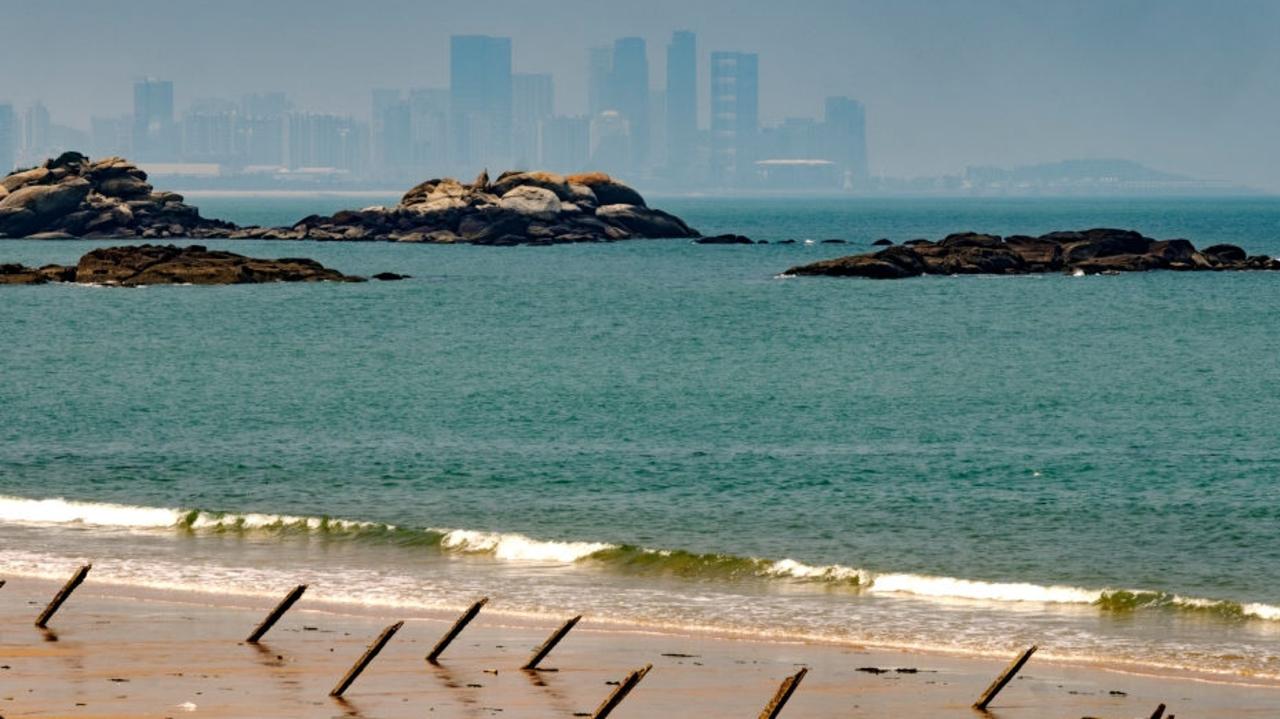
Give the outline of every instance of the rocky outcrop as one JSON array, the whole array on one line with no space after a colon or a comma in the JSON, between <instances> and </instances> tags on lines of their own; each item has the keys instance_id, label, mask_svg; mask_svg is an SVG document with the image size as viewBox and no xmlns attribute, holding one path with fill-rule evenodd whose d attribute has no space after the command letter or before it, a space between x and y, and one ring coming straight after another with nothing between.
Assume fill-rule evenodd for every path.
<instances>
[{"instance_id":1,"label":"rocky outcrop","mask_svg":"<svg viewBox=\"0 0 1280 719\"><path fill-rule=\"evenodd\" d=\"M196 209L183 203L182 195L155 191L147 181L146 173L121 158L111 157L93 162L80 153L66 152L36 168L11 173L0 182L0 237L32 237L44 239L75 237L100 238L125 238L210 237L224 235L236 227L229 223L202 218Z\"/></svg>"},{"instance_id":2,"label":"rocky outcrop","mask_svg":"<svg viewBox=\"0 0 1280 719\"><path fill-rule=\"evenodd\" d=\"M182 195L153 190L144 171L116 156L93 162L79 153L69 152L38 167L10 174L0 181L0 237L63 238L166 238L170 237L334 241L394 241L412 243L464 243L498 245L604 242L627 239L699 237L699 233L676 216L648 207L640 193L608 175L598 173L564 176L547 172L505 172L492 182L485 171L469 184L450 178L427 180L408 191L396 206L345 210L330 216L310 216L289 227L238 227L231 223L202 218L195 208L184 204Z\"/></svg>"},{"instance_id":3,"label":"rocky outcrop","mask_svg":"<svg viewBox=\"0 0 1280 719\"><path fill-rule=\"evenodd\" d=\"M1218 244L1199 251L1185 239L1157 241L1134 231L1100 228L1081 231L1055 232L1037 237L1017 235L1004 238L988 234L968 233L953 234L937 242L915 240L868 254L841 257L791 268L784 275L816 275L864 277L876 279L898 279L926 274L1017 274L1055 272L1082 274L1104 274L1165 269L1184 271L1207 270L1280 270L1280 261L1266 256L1248 256L1243 249L1233 245Z\"/></svg>"},{"instance_id":4,"label":"rocky outcrop","mask_svg":"<svg viewBox=\"0 0 1280 719\"><path fill-rule=\"evenodd\" d=\"M202 246L143 245L96 249L82 256L76 266L49 265L35 270L14 264L0 265L0 284L43 284L49 282L74 282L126 287L173 284L216 285L276 282L308 282L327 281L360 282L365 278L344 275L313 260L302 258L258 259L223 251L211 251ZM379 279L402 279L406 276L385 273Z\"/></svg>"},{"instance_id":5,"label":"rocky outcrop","mask_svg":"<svg viewBox=\"0 0 1280 719\"><path fill-rule=\"evenodd\" d=\"M693 241L698 244L737 245L746 245L755 244L755 242L746 236L734 234L721 234L723 235L707 236L701 237Z\"/></svg>"},{"instance_id":6,"label":"rocky outcrop","mask_svg":"<svg viewBox=\"0 0 1280 719\"><path fill-rule=\"evenodd\" d=\"M450 178L428 180L409 190L395 207L374 207L306 218L289 228L245 228L231 233L232 238L386 241L417 243L504 245L600 242L644 238L680 238L701 236L675 215L648 207L638 192L603 173L565 176L547 172L506 172L491 182L486 172L469 184Z\"/></svg>"}]
</instances>

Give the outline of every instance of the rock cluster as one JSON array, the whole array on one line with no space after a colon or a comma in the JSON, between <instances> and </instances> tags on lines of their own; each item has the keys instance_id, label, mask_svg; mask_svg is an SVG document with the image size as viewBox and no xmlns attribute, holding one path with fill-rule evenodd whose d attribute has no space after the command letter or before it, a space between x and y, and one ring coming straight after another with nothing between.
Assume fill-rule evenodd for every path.
<instances>
[{"instance_id":1,"label":"rock cluster","mask_svg":"<svg viewBox=\"0 0 1280 719\"><path fill-rule=\"evenodd\" d=\"M1248 256L1244 250L1234 245L1220 244L1198 250L1186 239L1154 240L1134 231L1100 228L1081 231L1054 232L1038 237L1017 235L1004 238L986 234L970 233L952 234L940 241L913 240L872 253L836 258L788 269L784 275L818 275L863 277L877 279L896 279L928 274L1016 274L1058 272L1085 274L1103 274L1164 269L1185 271L1206 270L1280 270L1280 261L1266 256Z\"/></svg>"},{"instance_id":2,"label":"rock cluster","mask_svg":"<svg viewBox=\"0 0 1280 719\"><path fill-rule=\"evenodd\" d=\"M491 245L546 244L610 241L639 238L673 238L696 237L700 234L674 215L648 207L639 192L602 173L563 176L546 172L506 172L491 182L486 172L468 185L451 178L427 180L408 191L395 207L372 207L357 211L342 211L330 216L309 216L289 228L246 228L227 234L233 238L386 241L414 243L465 243Z\"/></svg>"},{"instance_id":3,"label":"rock cluster","mask_svg":"<svg viewBox=\"0 0 1280 719\"><path fill-rule=\"evenodd\" d=\"M147 245L95 249L82 256L76 266L50 265L36 269L14 264L0 265L0 284L43 284L49 282L74 282L126 287L173 284L215 285L275 282L364 281L362 277L348 276L306 258L258 259L222 251L211 251L200 245L183 246ZM379 279L401 279L405 276L385 273Z\"/></svg>"},{"instance_id":4,"label":"rock cluster","mask_svg":"<svg viewBox=\"0 0 1280 719\"><path fill-rule=\"evenodd\" d=\"M0 237L27 237L50 239L75 237L98 238L128 238L207 237L223 235L236 227L229 223L202 218L196 208L184 204L182 195L168 192L156 192L148 182L144 171L116 156L93 162L78 152L67 152L37 167L11 173L0 181Z\"/></svg>"}]
</instances>

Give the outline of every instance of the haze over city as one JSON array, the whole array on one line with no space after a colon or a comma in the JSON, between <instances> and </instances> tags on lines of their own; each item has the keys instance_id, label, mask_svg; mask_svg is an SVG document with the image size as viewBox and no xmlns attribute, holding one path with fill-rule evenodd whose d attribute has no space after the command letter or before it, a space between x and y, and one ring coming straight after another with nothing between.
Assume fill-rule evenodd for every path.
<instances>
[{"instance_id":1,"label":"haze over city","mask_svg":"<svg viewBox=\"0 0 1280 719\"><path fill-rule=\"evenodd\" d=\"M843 169L844 175L911 177L957 174L972 166L1011 167L1075 159L1116 158L1188 177L1280 191L1275 117L1280 113L1280 53L1269 34L1280 14L1273 2L1235 2L1213 8L1192 2L1085 2L1053 7L1040 3L807 2L786 6L762 2L555 3L554 7L500 1L473 8L384 1L358 7L336 2L233 2L212 5L133 2L121 9L87 3L7 4L0 45L30 63L0 80L0 104L9 103L19 120L35 102L47 108L51 122L91 134L92 118L124 118L135 112L135 83L147 77L172 82L174 119L219 98L242 109L246 94L284 93L291 111L348 117L368 127L370 166L379 164L375 90L397 90L408 103L411 90L450 89L452 36L483 35L510 39L511 74L552 76L549 116L580 118L590 124L590 161L596 158L601 123L592 99L591 48L609 48L615 61L620 38L640 38L649 91L652 156L604 169L666 166L667 50L678 30L696 34L697 128L712 155L712 52L736 52L758 56L758 130L762 138L781 128L823 121L828 98L850 98L866 110L865 166ZM807 158L785 142L783 149L758 147L751 160ZM78 18L73 28L64 23L70 5ZM828 134L816 132L817 142L829 151ZM43 51L54 37L60 52Z\"/></svg>"}]
</instances>

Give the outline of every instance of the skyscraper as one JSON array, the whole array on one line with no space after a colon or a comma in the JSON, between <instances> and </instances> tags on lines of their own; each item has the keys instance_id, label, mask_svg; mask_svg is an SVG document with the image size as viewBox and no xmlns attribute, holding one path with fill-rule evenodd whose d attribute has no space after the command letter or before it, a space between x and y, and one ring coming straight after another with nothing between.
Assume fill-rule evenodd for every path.
<instances>
[{"instance_id":1,"label":"skyscraper","mask_svg":"<svg viewBox=\"0 0 1280 719\"><path fill-rule=\"evenodd\" d=\"M289 105L286 95L281 91L246 95L242 98L240 127L238 131L242 157L246 165L265 166L283 166L286 162L286 140L287 134L286 121Z\"/></svg>"},{"instance_id":2,"label":"skyscraper","mask_svg":"<svg viewBox=\"0 0 1280 719\"><path fill-rule=\"evenodd\" d=\"M468 172L479 170L483 166L501 167L510 163L512 105L511 38L483 36L453 36L451 40L450 77L451 134L455 169Z\"/></svg>"},{"instance_id":3,"label":"skyscraper","mask_svg":"<svg viewBox=\"0 0 1280 719\"><path fill-rule=\"evenodd\" d=\"M666 92L666 127L667 165L677 174L687 169L694 155L697 132L697 69L696 36L692 31L676 31L667 49Z\"/></svg>"},{"instance_id":4,"label":"skyscraper","mask_svg":"<svg viewBox=\"0 0 1280 719\"><path fill-rule=\"evenodd\" d=\"M637 169L645 166L649 158L649 72L645 40L638 37L626 37L615 41L609 88L614 107L626 121L630 139L629 163L631 167Z\"/></svg>"},{"instance_id":5,"label":"skyscraper","mask_svg":"<svg viewBox=\"0 0 1280 719\"><path fill-rule=\"evenodd\" d=\"M594 118L605 110L614 109L614 101L610 94L610 81L613 64L613 52L611 48L605 47L595 47L588 50L588 108L590 118Z\"/></svg>"},{"instance_id":6,"label":"skyscraper","mask_svg":"<svg viewBox=\"0 0 1280 719\"><path fill-rule=\"evenodd\" d=\"M371 128L373 151L373 170L385 179L401 179L411 164L411 115L409 103L402 99L400 90L374 89L372 93Z\"/></svg>"},{"instance_id":7,"label":"skyscraper","mask_svg":"<svg viewBox=\"0 0 1280 719\"><path fill-rule=\"evenodd\" d=\"M748 177L751 171L759 122L758 101L758 56L753 53L729 52L712 52L711 57L711 94L712 174L713 180L724 185L742 184Z\"/></svg>"},{"instance_id":8,"label":"skyscraper","mask_svg":"<svg viewBox=\"0 0 1280 719\"><path fill-rule=\"evenodd\" d=\"M14 169L16 162L17 130L17 119L11 104L5 103L0 105L0 176L7 174Z\"/></svg>"},{"instance_id":9,"label":"skyscraper","mask_svg":"<svg viewBox=\"0 0 1280 719\"><path fill-rule=\"evenodd\" d=\"M36 101L26 110L23 126L22 154L24 163L33 164L45 159L52 147L51 132L51 119L48 110L41 102Z\"/></svg>"},{"instance_id":10,"label":"skyscraper","mask_svg":"<svg viewBox=\"0 0 1280 719\"><path fill-rule=\"evenodd\" d=\"M543 168L551 171L565 173L579 172L587 168L587 163L590 156L590 121L585 117L573 117L562 116L548 118L541 125L541 164Z\"/></svg>"},{"instance_id":11,"label":"skyscraper","mask_svg":"<svg viewBox=\"0 0 1280 719\"><path fill-rule=\"evenodd\" d=\"M411 132L412 167L419 176L440 176L449 162L449 124L450 92L445 88L420 88L411 90L409 96Z\"/></svg>"},{"instance_id":12,"label":"skyscraper","mask_svg":"<svg viewBox=\"0 0 1280 719\"><path fill-rule=\"evenodd\" d=\"M869 177L866 137L865 109L861 103L848 97L828 97L825 106L825 140L833 159L855 187L865 184Z\"/></svg>"},{"instance_id":13,"label":"skyscraper","mask_svg":"<svg viewBox=\"0 0 1280 719\"><path fill-rule=\"evenodd\" d=\"M134 116L133 151L137 159L146 161L173 160L176 153L177 140L174 121L173 82L147 78L134 83Z\"/></svg>"},{"instance_id":14,"label":"skyscraper","mask_svg":"<svg viewBox=\"0 0 1280 719\"><path fill-rule=\"evenodd\" d=\"M516 166L531 167L541 164L539 137L541 124L553 115L554 93L552 76L548 74L513 74L513 121L513 158Z\"/></svg>"}]
</instances>

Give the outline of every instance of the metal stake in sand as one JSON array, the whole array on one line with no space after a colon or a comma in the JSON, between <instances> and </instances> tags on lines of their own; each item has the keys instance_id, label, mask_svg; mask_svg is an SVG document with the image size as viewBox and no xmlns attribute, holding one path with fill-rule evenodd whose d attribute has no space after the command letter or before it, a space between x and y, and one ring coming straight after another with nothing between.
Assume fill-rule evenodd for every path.
<instances>
[{"instance_id":1,"label":"metal stake in sand","mask_svg":"<svg viewBox=\"0 0 1280 719\"><path fill-rule=\"evenodd\" d=\"M1021 669L1035 652L1038 647L1033 645L1020 654L993 682L983 693L979 699L973 704L973 708L984 711L990 703L996 696L1014 677Z\"/></svg>"},{"instance_id":2,"label":"metal stake in sand","mask_svg":"<svg viewBox=\"0 0 1280 719\"><path fill-rule=\"evenodd\" d=\"M349 670L335 687L330 691L329 696L334 697L341 697L356 679L380 652L405 622L400 621L385 628L379 636L371 643L363 654Z\"/></svg>"},{"instance_id":3,"label":"metal stake in sand","mask_svg":"<svg viewBox=\"0 0 1280 719\"><path fill-rule=\"evenodd\" d=\"M433 664L437 663L438 658L449 645L479 613L481 609L488 601L489 597L483 597L472 605L454 624L450 629L439 641L426 657L426 661Z\"/></svg>"},{"instance_id":4,"label":"metal stake in sand","mask_svg":"<svg viewBox=\"0 0 1280 719\"><path fill-rule=\"evenodd\" d=\"M301 597L308 586L304 584L295 587L263 620L245 641L250 644L256 644L272 627Z\"/></svg>"},{"instance_id":5,"label":"metal stake in sand","mask_svg":"<svg viewBox=\"0 0 1280 719\"><path fill-rule=\"evenodd\" d=\"M520 668L524 670L536 670L539 664L576 625L583 617L579 615L569 620L552 634L544 643L535 650L527 662Z\"/></svg>"},{"instance_id":6,"label":"metal stake in sand","mask_svg":"<svg viewBox=\"0 0 1280 719\"><path fill-rule=\"evenodd\" d=\"M91 563L80 567L75 573L53 598L35 621L35 627L46 628L48 622L77 587L84 581L92 566Z\"/></svg>"},{"instance_id":7,"label":"metal stake in sand","mask_svg":"<svg viewBox=\"0 0 1280 719\"><path fill-rule=\"evenodd\" d=\"M646 664L645 666L629 674L613 691L595 711L592 715L592 719L604 719L624 700L629 693L649 672L652 668L652 664Z\"/></svg>"},{"instance_id":8,"label":"metal stake in sand","mask_svg":"<svg viewBox=\"0 0 1280 719\"><path fill-rule=\"evenodd\" d=\"M801 668L797 673L784 679L772 700L759 715L759 719L777 719L783 708L807 673L808 668Z\"/></svg>"}]
</instances>

